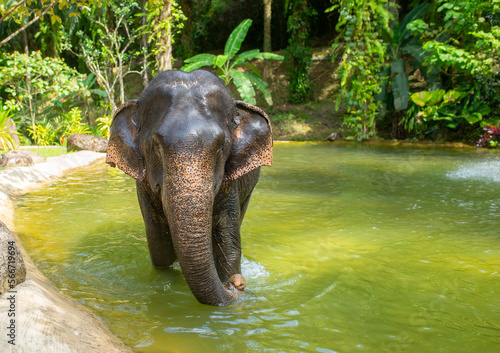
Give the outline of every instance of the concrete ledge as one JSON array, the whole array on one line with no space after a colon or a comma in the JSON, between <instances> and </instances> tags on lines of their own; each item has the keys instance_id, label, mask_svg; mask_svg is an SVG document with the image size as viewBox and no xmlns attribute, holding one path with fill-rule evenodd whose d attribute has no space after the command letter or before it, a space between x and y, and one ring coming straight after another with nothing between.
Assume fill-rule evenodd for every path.
<instances>
[{"instance_id":1,"label":"concrete ledge","mask_svg":"<svg viewBox=\"0 0 500 353\"><path fill-rule=\"evenodd\" d=\"M47 158L47 162L30 167L21 167L11 168L0 171L0 220L5 223L13 234L23 256L27 272L26 281L16 286L15 293L5 293L0 296L0 352L26 353L30 352L49 353L63 352L67 353L80 352L134 352L110 331L96 315L82 305L78 305L73 299L63 294L40 272L23 247L14 231L14 197L35 188L40 187L67 173L99 161L105 158L105 154L85 151ZM11 324L11 319L15 319L15 345L9 343L8 328ZM8 299L14 294L15 316L9 316L12 300Z\"/></svg>"}]
</instances>

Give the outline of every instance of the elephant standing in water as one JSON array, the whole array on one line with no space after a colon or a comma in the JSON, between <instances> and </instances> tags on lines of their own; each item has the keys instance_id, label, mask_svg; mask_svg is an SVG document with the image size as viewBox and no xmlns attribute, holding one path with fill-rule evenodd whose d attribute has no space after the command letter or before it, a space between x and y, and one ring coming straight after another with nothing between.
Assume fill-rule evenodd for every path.
<instances>
[{"instance_id":1,"label":"elephant standing in water","mask_svg":"<svg viewBox=\"0 0 500 353\"><path fill-rule=\"evenodd\" d=\"M111 125L111 132L106 161L112 167L116 166L136 180L137 194L145 225L149 250L153 265L164 269L178 259L183 273L192 292L200 303L214 305L224 305L240 295L246 286L240 267L241 251L240 227L252 193L260 175L260 165L272 165L272 134L269 118L261 109L246 103L233 100L227 88L218 77L207 71L197 70L190 73L179 71L166 71L156 76L138 98L125 104L117 110Z\"/></svg>"}]
</instances>

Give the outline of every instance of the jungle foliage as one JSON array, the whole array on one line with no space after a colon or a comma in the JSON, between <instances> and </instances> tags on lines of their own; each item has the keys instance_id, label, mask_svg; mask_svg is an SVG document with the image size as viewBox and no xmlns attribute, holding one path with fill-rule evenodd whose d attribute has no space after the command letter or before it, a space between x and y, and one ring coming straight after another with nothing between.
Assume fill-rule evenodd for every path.
<instances>
[{"instance_id":1,"label":"jungle foliage","mask_svg":"<svg viewBox=\"0 0 500 353\"><path fill-rule=\"evenodd\" d=\"M436 137L475 142L487 147L497 147L500 104L500 0L433 0L405 2L398 0L288 0L271 2L271 24L264 34L264 1L220 0L109 0L7 0L0 3L0 101L3 113L13 117L23 143L64 144L68 131L85 131L106 136L112 113L119 105L138 94L157 70L171 66L188 70L204 66L218 74L242 99L254 104L273 105L272 95L276 88L269 85L271 77L261 75L257 67L267 59L281 60L289 102L308 104L312 98L311 59L315 46L331 46L331 60L338 65L328 76L340 88L327 98L344 113L343 124L352 139L360 140L378 136L404 138ZM265 37L272 45L273 53L260 51ZM8 145L0 135L2 146Z\"/></svg>"}]
</instances>

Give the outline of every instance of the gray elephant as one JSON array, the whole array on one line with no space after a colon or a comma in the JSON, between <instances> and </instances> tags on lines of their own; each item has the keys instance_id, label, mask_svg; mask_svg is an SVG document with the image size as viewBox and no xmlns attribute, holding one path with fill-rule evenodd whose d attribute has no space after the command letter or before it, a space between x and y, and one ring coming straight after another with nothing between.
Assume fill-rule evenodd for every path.
<instances>
[{"instance_id":1,"label":"gray elephant","mask_svg":"<svg viewBox=\"0 0 500 353\"><path fill-rule=\"evenodd\" d=\"M258 180L261 165L272 165L272 133L269 118L261 109L246 103L233 100L227 88L218 77L207 71L197 70L190 73L179 71L166 71L156 76L138 98L125 104L117 110L113 119L106 161L112 168L116 166L136 180L137 194L146 230L148 245L153 265L160 268L167 268L177 259L191 291L200 303L214 305L226 305L241 294L246 286L240 267L241 250L240 229L252 192Z\"/></svg>"}]
</instances>

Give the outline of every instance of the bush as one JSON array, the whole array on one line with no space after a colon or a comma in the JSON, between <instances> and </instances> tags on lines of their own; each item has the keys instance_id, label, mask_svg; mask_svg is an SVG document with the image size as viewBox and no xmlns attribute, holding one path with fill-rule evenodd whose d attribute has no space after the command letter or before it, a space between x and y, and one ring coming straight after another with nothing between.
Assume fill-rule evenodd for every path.
<instances>
[{"instance_id":1,"label":"bush","mask_svg":"<svg viewBox=\"0 0 500 353\"><path fill-rule=\"evenodd\" d=\"M12 124L12 120L9 120L14 116L8 108L3 106L0 103L0 149L4 150L10 150L15 148L15 144L11 135L12 131L9 129Z\"/></svg>"}]
</instances>

